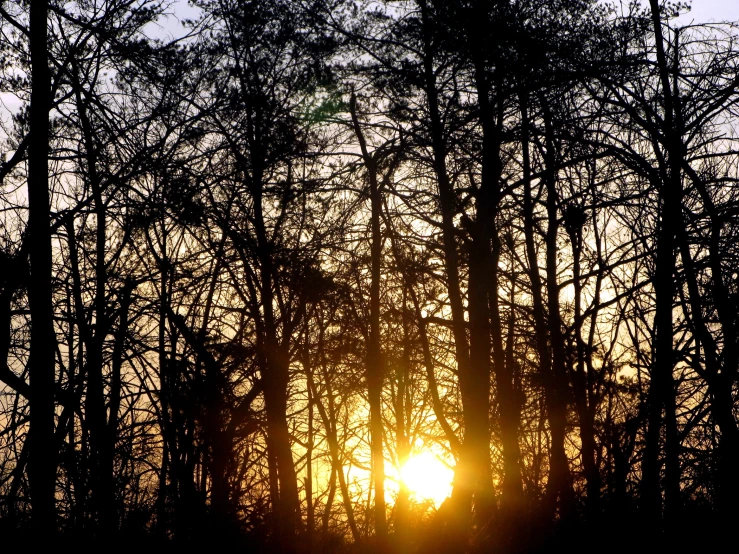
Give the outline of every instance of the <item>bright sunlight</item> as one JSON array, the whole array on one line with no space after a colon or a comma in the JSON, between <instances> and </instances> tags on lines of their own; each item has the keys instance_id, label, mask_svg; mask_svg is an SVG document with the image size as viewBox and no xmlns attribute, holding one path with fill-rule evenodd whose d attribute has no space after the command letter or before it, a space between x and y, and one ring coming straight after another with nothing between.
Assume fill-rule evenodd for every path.
<instances>
[{"instance_id":1,"label":"bright sunlight","mask_svg":"<svg viewBox=\"0 0 739 554\"><path fill-rule=\"evenodd\" d=\"M436 456L431 451L424 451L410 458L401 469L401 478L417 501L430 500L438 507L450 495L454 472Z\"/></svg>"}]
</instances>

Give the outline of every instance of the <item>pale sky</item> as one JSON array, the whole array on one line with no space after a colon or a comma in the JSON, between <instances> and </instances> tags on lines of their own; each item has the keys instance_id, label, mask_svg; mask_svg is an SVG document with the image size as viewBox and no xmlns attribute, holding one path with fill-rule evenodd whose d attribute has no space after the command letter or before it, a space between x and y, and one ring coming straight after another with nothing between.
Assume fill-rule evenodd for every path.
<instances>
[{"instance_id":1,"label":"pale sky","mask_svg":"<svg viewBox=\"0 0 739 554\"><path fill-rule=\"evenodd\" d=\"M690 23L692 19L696 23L727 21L739 22L739 0L693 0L691 12L681 17L680 21L684 23Z\"/></svg>"},{"instance_id":2,"label":"pale sky","mask_svg":"<svg viewBox=\"0 0 739 554\"><path fill-rule=\"evenodd\" d=\"M692 8L690 12L682 16L679 21L684 24L728 21L739 22L739 0L692 0ZM175 0L173 7L173 15L169 16L167 21L162 23L162 29L172 36L180 36L184 31L178 19L193 18L200 11L188 5L187 0ZM608 0L616 4L616 0ZM641 0L646 4L648 0Z\"/></svg>"},{"instance_id":3,"label":"pale sky","mask_svg":"<svg viewBox=\"0 0 739 554\"><path fill-rule=\"evenodd\" d=\"M692 8L690 12L680 17L679 22L683 24L730 21L739 23L739 0L692 0ZM182 19L195 17L199 10L188 5L187 0L175 0L171 9L171 14L160 20L159 24L149 26L146 32L152 36L156 36L165 39L170 39L184 36L188 32L181 24ZM10 114L19 107L20 103L13 96L6 94L0 94L0 120L7 122ZM615 4L616 0L609 0ZM646 4L648 0L641 0ZM0 129L0 138L3 133Z\"/></svg>"}]
</instances>

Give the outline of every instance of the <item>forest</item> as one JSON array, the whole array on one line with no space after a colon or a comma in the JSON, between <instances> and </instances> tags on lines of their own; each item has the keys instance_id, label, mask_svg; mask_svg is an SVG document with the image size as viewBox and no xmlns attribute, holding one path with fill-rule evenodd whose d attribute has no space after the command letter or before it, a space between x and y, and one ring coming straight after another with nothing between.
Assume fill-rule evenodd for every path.
<instances>
[{"instance_id":1,"label":"forest","mask_svg":"<svg viewBox=\"0 0 739 554\"><path fill-rule=\"evenodd\" d=\"M697 551L735 539L739 497L739 23L690 21L686 2L568 0L0 0L0 346L0 536L5 544L97 545L110 549L224 546L243 552L312 553L481 553ZM175 37L166 26L186 7Z\"/></svg>"}]
</instances>

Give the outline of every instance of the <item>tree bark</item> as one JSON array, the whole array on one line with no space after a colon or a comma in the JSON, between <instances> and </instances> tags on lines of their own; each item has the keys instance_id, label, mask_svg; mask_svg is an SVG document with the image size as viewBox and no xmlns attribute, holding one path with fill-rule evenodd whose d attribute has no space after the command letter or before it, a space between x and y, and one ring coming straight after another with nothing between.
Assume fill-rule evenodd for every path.
<instances>
[{"instance_id":1,"label":"tree bark","mask_svg":"<svg viewBox=\"0 0 739 554\"><path fill-rule=\"evenodd\" d=\"M46 539L56 533L55 490L57 455L54 437L55 334L53 320L52 291L52 255L50 225L50 201L48 177L49 139L49 118L51 87L47 48L47 22L48 0L34 0L30 5L30 22L31 78L30 139L28 147L28 185L31 276L28 289L32 324L31 332L30 373L31 394L29 471L32 505L33 524L37 537Z\"/></svg>"}]
</instances>

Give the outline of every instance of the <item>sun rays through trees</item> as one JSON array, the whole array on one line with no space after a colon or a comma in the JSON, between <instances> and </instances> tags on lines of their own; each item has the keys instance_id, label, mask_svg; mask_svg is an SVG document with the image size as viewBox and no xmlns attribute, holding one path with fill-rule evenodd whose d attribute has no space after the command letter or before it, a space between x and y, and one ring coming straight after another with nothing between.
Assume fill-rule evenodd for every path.
<instances>
[{"instance_id":1,"label":"sun rays through trees","mask_svg":"<svg viewBox=\"0 0 739 554\"><path fill-rule=\"evenodd\" d=\"M736 23L685 23L687 5L665 2L608 3L592 0L194 0L190 3L164 0L0 1L0 533L12 540L124 546L222 545L253 552L524 553L560 548L578 552L704 547L730 538L739 507L737 400L739 284L739 28ZM188 13L175 34L171 21Z\"/></svg>"}]
</instances>

